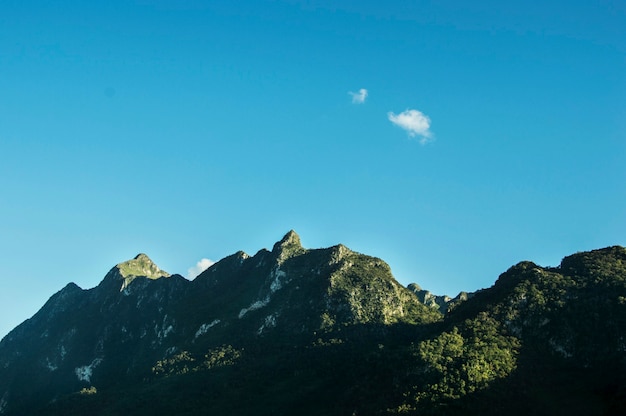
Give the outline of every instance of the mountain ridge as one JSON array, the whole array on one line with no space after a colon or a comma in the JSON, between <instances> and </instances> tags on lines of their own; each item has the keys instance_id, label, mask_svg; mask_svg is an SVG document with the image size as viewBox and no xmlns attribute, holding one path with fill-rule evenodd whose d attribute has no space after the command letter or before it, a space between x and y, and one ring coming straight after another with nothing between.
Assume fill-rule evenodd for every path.
<instances>
[{"instance_id":1,"label":"mountain ridge","mask_svg":"<svg viewBox=\"0 0 626 416\"><path fill-rule=\"evenodd\" d=\"M626 380L604 374L607 368L626 368L626 249L617 246L566 256L558 267L546 268L522 261L500 275L492 287L453 299L433 296L416 285L406 289L395 280L388 265L380 259L357 253L340 244L329 248L305 249L293 229L269 250L262 249L252 256L240 251L221 259L191 281L162 271L144 253L113 267L96 287L84 290L71 282L51 297L33 317L22 323L0 341L0 415L58 414L147 414L157 410L172 414L206 414L207 408L221 414L289 414L307 404L313 414L465 414L472 412L499 414L485 403L494 403L512 414L536 413L547 403L575 414L606 412L626 408ZM562 398L572 393L594 405L571 404ZM585 381L563 383L562 374L575 374ZM527 387L537 371L544 376L538 387ZM546 383L558 381L563 385L550 394ZM314 397L328 397L322 403Z\"/></svg>"}]
</instances>

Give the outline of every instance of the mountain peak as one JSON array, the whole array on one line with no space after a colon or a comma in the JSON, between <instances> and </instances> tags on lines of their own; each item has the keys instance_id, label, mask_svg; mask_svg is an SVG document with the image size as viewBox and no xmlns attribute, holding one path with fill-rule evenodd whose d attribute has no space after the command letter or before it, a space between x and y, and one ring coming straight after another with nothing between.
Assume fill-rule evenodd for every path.
<instances>
[{"instance_id":1,"label":"mountain peak","mask_svg":"<svg viewBox=\"0 0 626 416\"><path fill-rule=\"evenodd\" d=\"M301 243L299 235L292 229L287 233L285 235L281 241L281 243L285 243L301 245Z\"/></svg>"},{"instance_id":2,"label":"mountain peak","mask_svg":"<svg viewBox=\"0 0 626 416\"><path fill-rule=\"evenodd\" d=\"M299 235L293 230L290 230L282 239L273 246L272 252L279 255L279 262L291 257L296 254L304 252Z\"/></svg>"},{"instance_id":3,"label":"mountain peak","mask_svg":"<svg viewBox=\"0 0 626 416\"><path fill-rule=\"evenodd\" d=\"M131 260L117 264L116 267L121 275L126 279L131 279L141 276L153 279L157 279L161 277L169 277L170 274L162 270L144 253L140 253Z\"/></svg>"},{"instance_id":4,"label":"mountain peak","mask_svg":"<svg viewBox=\"0 0 626 416\"><path fill-rule=\"evenodd\" d=\"M302 248L301 241L299 236L294 230L290 230L279 242L274 245L273 250L274 252L278 249L291 247L296 248Z\"/></svg>"}]
</instances>

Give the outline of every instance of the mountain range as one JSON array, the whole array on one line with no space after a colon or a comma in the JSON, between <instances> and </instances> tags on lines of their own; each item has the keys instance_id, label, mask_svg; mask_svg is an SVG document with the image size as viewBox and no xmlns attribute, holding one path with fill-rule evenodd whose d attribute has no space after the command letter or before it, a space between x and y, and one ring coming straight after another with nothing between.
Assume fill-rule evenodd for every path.
<instances>
[{"instance_id":1,"label":"mountain range","mask_svg":"<svg viewBox=\"0 0 626 416\"><path fill-rule=\"evenodd\" d=\"M208 414L255 415L309 414L314 415L459 415L472 414L599 415L626 414L626 249L617 246L566 256L558 267L542 267L527 261L516 264L499 276L492 287L452 298L434 295L415 284L403 287L395 279L384 260L351 251L343 245L319 249L304 249L296 232L290 230L271 250L262 249L252 256L240 251L219 261L191 281L161 270L143 253L110 269L98 286L86 290L70 283L51 297L35 315L15 328L0 343L0 415L204 415Z\"/></svg>"}]
</instances>

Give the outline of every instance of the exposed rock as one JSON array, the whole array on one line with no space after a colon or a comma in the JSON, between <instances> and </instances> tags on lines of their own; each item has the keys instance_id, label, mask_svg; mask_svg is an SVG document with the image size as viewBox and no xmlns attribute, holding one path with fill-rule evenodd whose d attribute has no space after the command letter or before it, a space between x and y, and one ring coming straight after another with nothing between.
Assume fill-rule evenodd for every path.
<instances>
[{"instance_id":1,"label":"exposed rock","mask_svg":"<svg viewBox=\"0 0 626 416\"><path fill-rule=\"evenodd\" d=\"M278 256L278 262L279 264L283 262L287 259L294 256L305 253L306 251L301 245L301 241L299 235L295 231L291 230L278 242L273 246L272 253Z\"/></svg>"},{"instance_id":2,"label":"exposed rock","mask_svg":"<svg viewBox=\"0 0 626 416\"><path fill-rule=\"evenodd\" d=\"M417 283L411 283L406 287L414 293L415 293L420 302L427 306L437 310L444 315L452 308L461 302L465 301L473 296L473 293L461 292L454 298L452 298L446 295L435 295L427 290L423 290Z\"/></svg>"},{"instance_id":3,"label":"exposed rock","mask_svg":"<svg viewBox=\"0 0 626 416\"><path fill-rule=\"evenodd\" d=\"M120 290L125 289L136 277L145 277L149 279L158 279L162 277L170 277L170 274L160 269L146 254L140 253L134 258L125 262L117 264L115 267L123 279L123 282Z\"/></svg>"}]
</instances>

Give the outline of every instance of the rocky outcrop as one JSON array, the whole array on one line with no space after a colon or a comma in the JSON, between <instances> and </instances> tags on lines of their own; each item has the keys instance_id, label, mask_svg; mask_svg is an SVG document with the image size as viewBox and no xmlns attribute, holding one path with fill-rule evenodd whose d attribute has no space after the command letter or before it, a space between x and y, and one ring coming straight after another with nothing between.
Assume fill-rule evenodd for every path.
<instances>
[{"instance_id":1,"label":"rocky outcrop","mask_svg":"<svg viewBox=\"0 0 626 416\"><path fill-rule=\"evenodd\" d=\"M415 294L420 302L427 306L437 310L444 315L452 308L460 303L469 299L475 295L472 293L464 292L460 292L456 297L452 298L446 295L436 295L427 290L423 290L417 283L411 283L406 287Z\"/></svg>"}]
</instances>

